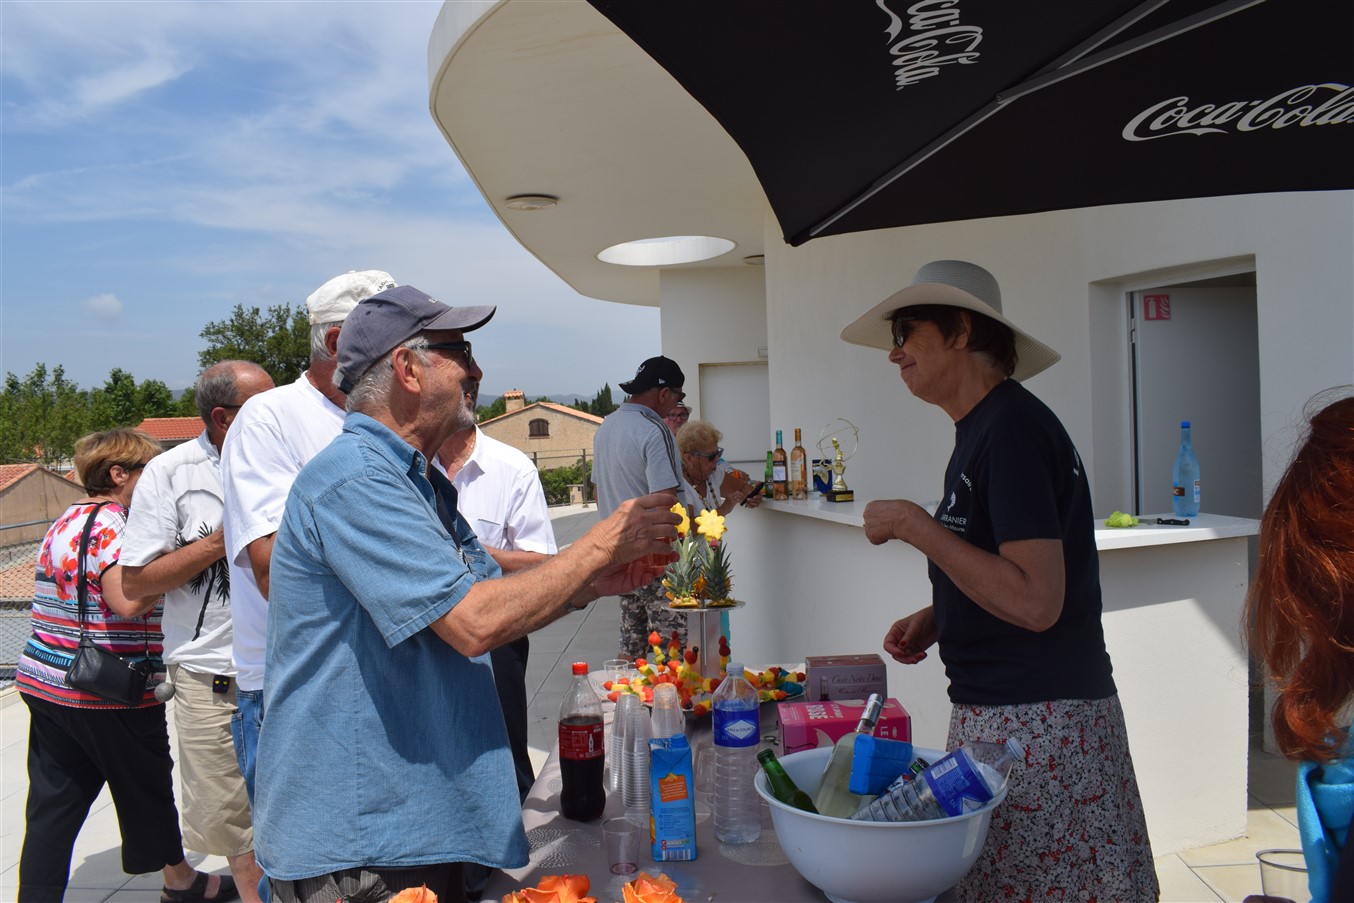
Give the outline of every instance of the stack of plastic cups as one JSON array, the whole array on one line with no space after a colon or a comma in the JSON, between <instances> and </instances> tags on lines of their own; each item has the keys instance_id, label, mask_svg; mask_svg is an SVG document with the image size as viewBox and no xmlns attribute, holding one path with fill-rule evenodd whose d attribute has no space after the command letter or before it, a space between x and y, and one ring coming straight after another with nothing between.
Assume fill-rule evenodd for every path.
<instances>
[{"instance_id":1,"label":"stack of plastic cups","mask_svg":"<svg viewBox=\"0 0 1354 903\"><path fill-rule=\"evenodd\" d=\"M636 707L642 708L642 704L636 695L629 693L619 695L613 714L611 730L606 752L609 768L607 788L608 792L622 792L624 784L625 739L629 714Z\"/></svg>"},{"instance_id":2,"label":"stack of plastic cups","mask_svg":"<svg viewBox=\"0 0 1354 903\"><path fill-rule=\"evenodd\" d=\"M650 790L649 776L650 758L649 740L652 735L652 727L650 715L647 709L640 705L631 708L626 721L624 747L624 770L622 794L627 816L632 822L647 826L649 822Z\"/></svg>"},{"instance_id":3,"label":"stack of plastic cups","mask_svg":"<svg viewBox=\"0 0 1354 903\"><path fill-rule=\"evenodd\" d=\"M671 684L659 684L654 691L652 722L652 732L654 738L666 738L682 733L683 723L683 716L680 708L677 688Z\"/></svg>"}]
</instances>

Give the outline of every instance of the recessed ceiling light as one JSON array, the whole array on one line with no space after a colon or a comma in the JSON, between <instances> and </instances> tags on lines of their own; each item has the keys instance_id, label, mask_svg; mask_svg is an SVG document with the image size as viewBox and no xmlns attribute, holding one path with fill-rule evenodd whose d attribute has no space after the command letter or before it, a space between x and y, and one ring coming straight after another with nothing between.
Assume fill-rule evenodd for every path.
<instances>
[{"instance_id":1,"label":"recessed ceiling light","mask_svg":"<svg viewBox=\"0 0 1354 903\"><path fill-rule=\"evenodd\" d=\"M743 261L746 265L755 266L764 266L765 259L763 254L754 254L743 257Z\"/></svg>"},{"instance_id":2,"label":"recessed ceiling light","mask_svg":"<svg viewBox=\"0 0 1354 903\"><path fill-rule=\"evenodd\" d=\"M523 194L507 197L504 203L507 208L515 210L526 211L549 209L558 206L559 198L555 196L540 194Z\"/></svg>"},{"instance_id":3,"label":"recessed ceiling light","mask_svg":"<svg viewBox=\"0 0 1354 903\"><path fill-rule=\"evenodd\" d=\"M598 253L596 258L607 263L628 266L669 266L706 260L721 256L736 247L735 242L722 238L707 236L668 236L630 241L611 246Z\"/></svg>"}]
</instances>

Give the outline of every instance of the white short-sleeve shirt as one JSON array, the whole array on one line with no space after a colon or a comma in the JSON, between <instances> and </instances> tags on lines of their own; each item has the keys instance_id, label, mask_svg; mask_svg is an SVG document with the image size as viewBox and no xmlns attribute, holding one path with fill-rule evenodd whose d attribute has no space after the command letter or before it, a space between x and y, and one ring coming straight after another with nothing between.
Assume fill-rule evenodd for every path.
<instances>
[{"instance_id":1,"label":"white short-sleeve shirt","mask_svg":"<svg viewBox=\"0 0 1354 903\"><path fill-rule=\"evenodd\" d=\"M259 590L246 552L249 543L277 532L290 488L302 468L341 432L346 413L318 391L304 373L295 382L253 396L244 404L227 434L222 451L222 480L225 491L224 527L232 590L233 652L239 689L250 691L263 689L268 603Z\"/></svg>"},{"instance_id":2,"label":"white short-sleeve shirt","mask_svg":"<svg viewBox=\"0 0 1354 903\"><path fill-rule=\"evenodd\" d=\"M223 491L220 473L220 456L205 433L153 458L145 467L135 489L122 544L121 565L144 566L182 546L201 539L221 527L223 516ZM233 675L230 587L225 560L217 560L183 585L166 592L162 622L165 661L199 673Z\"/></svg>"},{"instance_id":3,"label":"white short-sleeve shirt","mask_svg":"<svg viewBox=\"0 0 1354 903\"><path fill-rule=\"evenodd\" d=\"M458 494L457 507L483 545L505 550L555 554L557 549L546 501L537 468L523 452L485 434L476 427L475 445L470 456L452 480ZM441 461L435 458L434 464L445 473Z\"/></svg>"}]
</instances>

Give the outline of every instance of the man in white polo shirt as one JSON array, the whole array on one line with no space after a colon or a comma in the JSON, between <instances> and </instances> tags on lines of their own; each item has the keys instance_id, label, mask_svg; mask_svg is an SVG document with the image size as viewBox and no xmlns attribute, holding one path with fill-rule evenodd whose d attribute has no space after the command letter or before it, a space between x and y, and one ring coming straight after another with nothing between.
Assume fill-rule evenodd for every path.
<instances>
[{"instance_id":1,"label":"man in white polo shirt","mask_svg":"<svg viewBox=\"0 0 1354 903\"><path fill-rule=\"evenodd\" d=\"M258 901L257 887L262 874L255 863L250 805L232 744L231 719L236 706L229 590L222 533L223 491L220 475L220 448L238 411L248 398L274 387L270 375L255 363L234 360L217 363L199 375L194 399L206 428L195 438L152 459L143 470L130 507L120 560L124 592L134 599L164 593L164 659L168 666L167 688L173 688L181 793L179 799L185 848L226 858L243 902Z\"/></svg>"},{"instance_id":2,"label":"man in white polo shirt","mask_svg":"<svg viewBox=\"0 0 1354 903\"><path fill-rule=\"evenodd\" d=\"M310 366L294 383L260 394L245 404L222 447L222 478L226 493L224 519L227 559L230 567L238 709L232 725L238 761L252 802L258 733L263 719L263 688L268 612L269 569L274 539L292 483L302 467L341 432L345 415L345 396L332 382L338 338L345 317L361 300L397 285L391 276L380 270L352 272L330 279L306 299L312 328Z\"/></svg>"},{"instance_id":3,"label":"man in white polo shirt","mask_svg":"<svg viewBox=\"0 0 1354 903\"><path fill-rule=\"evenodd\" d=\"M522 570L558 552L538 469L523 452L483 433L476 425L452 435L442 446L433 463L449 477L457 493L456 507L505 574ZM508 735L520 798L524 801L535 779L528 751L528 706L526 682L529 639L525 636L492 650L490 656L497 694ZM492 870L471 862L464 867L468 899L478 900ZM473 411L477 407L479 388L477 382L466 393L467 408Z\"/></svg>"}]
</instances>

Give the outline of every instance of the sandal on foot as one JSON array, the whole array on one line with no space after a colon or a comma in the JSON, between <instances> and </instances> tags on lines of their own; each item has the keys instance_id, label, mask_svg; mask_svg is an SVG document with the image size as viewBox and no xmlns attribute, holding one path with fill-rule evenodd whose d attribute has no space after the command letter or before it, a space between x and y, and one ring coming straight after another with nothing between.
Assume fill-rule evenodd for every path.
<instances>
[{"instance_id":1,"label":"sandal on foot","mask_svg":"<svg viewBox=\"0 0 1354 903\"><path fill-rule=\"evenodd\" d=\"M161 903L224 903L239 899L238 890L232 875L221 875L217 893L213 896L206 896L210 874L199 871L192 885L187 889L175 890L163 885L160 899Z\"/></svg>"}]
</instances>

